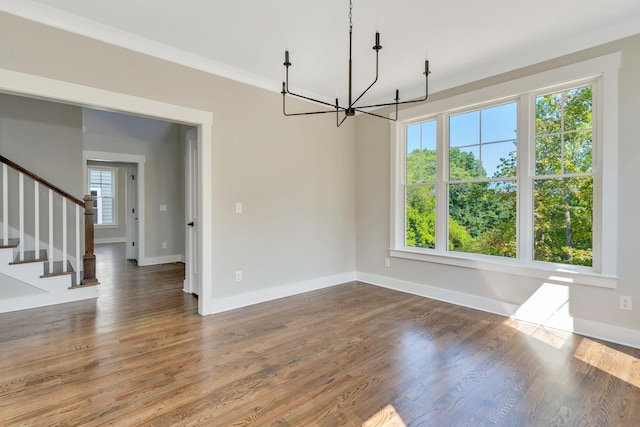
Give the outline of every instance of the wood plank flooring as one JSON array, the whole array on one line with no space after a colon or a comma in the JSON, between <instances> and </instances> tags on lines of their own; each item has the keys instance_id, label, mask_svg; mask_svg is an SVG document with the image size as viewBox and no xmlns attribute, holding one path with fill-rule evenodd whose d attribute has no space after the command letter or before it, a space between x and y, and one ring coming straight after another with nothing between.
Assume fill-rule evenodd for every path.
<instances>
[{"instance_id":1,"label":"wood plank flooring","mask_svg":"<svg viewBox=\"0 0 640 427\"><path fill-rule=\"evenodd\" d=\"M359 283L351 283L207 317L197 315L197 298L181 292L184 270L181 263L140 268L124 260L122 244L97 246L100 298L96 301L75 303L0 315L0 425L13 426L132 426L510 426L640 426L640 350L547 329L477 311Z\"/></svg>"}]
</instances>

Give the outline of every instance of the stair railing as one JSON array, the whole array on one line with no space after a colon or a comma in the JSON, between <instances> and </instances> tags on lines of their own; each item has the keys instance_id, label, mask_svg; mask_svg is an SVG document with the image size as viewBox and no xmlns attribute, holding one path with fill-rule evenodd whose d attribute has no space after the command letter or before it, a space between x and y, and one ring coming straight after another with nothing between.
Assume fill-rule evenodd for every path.
<instances>
[{"instance_id":1,"label":"stair railing","mask_svg":"<svg viewBox=\"0 0 640 427\"><path fill-rule=\"evenodd\" d=\"M96 260L94 252L94 197L86 194L83 200L77 198L5 157L0 155L0 160L2 164L2 187L3 206L2 212L3 234L3 246L9 245L9 206L8 167L18 171L18 201L19 209L18 228L20 244L18 249L20 260L24 260L25 242L25 218L24 209L25 195L24 180L25 176L31 179L34 184L34 233L35 257L40 257L40 185L48 189L48 244L52 266L54 247L54 213L53 209L55 193L62 197L62 249L61 247L63 272L67 272L68 260L68 222L67 201L75 205L75 251L77 263L76 267L77 281L82 287L99 284L95 276L96 268ZM80 269L80 210L84 210L84 249L82 275Z\"/></svg>"}]
</instances>

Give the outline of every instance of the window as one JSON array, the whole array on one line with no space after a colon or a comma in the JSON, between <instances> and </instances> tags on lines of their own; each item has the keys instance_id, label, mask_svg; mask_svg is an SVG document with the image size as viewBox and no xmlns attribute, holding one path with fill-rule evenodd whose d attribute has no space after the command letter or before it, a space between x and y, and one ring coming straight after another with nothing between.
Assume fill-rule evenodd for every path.
<instances>
[{"instance_id":1,"label":"window","mask_svg":"<svg viewBox=\"0 0 640 427\"><path fill-rule=\"evenodd\" d=\"M617 107L617 71L619 56L614 54L482 90L404 111L392 134L395 138L391 246L392 256L521 274L610 287L615 287L616 207Z\"/></svg>"},{"instance_id":2,"label":"window","mask_svg":"<svg viewBox=\"0 0 640 427\"><path fill-rule=\"evenodd\" d=\"M517 183L516 178L517 102L511 102L506 104L498 105L449 116L448 165L449 172L448 187L449 212L448 221L449 225L448 242L449 249L464 252L515 257L516 229L516 197Z\"/></svg>"},{"instance_id":3,"label":"window","mask_svg":"<svg viewBox=\"0 0 640 427\"><path fill-rule=\"evenodd\" d=\"M537 96L535 103L535 163L534 196L534 260L592 266L593 218L593 193L594 187L592 146L593 142L592 105L592 86L588 85L567 90Z\"/></svg>"},{"instance_id":4,"label":"window","mask_svg":"<svg viewBox=\"0 0 640 427\"><path fill-rule=\"evenodd\" d=\"M98 226L110 226L117 225L116 204L116 194L117 184L116 186L117 169L101 167L88 167L88 173L90 194L97 198L94 202L94 224Z\"/></svg>"}]
</instances>

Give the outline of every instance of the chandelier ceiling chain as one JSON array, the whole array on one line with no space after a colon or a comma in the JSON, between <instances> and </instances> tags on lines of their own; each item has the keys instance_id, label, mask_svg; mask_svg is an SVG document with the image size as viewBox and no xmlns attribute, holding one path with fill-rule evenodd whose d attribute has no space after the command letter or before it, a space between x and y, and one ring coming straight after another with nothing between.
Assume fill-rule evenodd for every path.
<instances>
[{"instance_id":1,"label":"chandelier ceiling chain","mask_svg":"<svg viewBox=\"0 0 640 427\"><path fill-rule=\"evenodd\" d=\"M379 32L375 32L375 44L372 49L375 50L376 59L375 80L352 102L352 34L353 30L352 13L353 7L352 0L349 0L349 61L348 80L349 86L348 95L348 106L345 107L340 105L337 97L335 101L335 105L313 98L291 92L289 88L289 68L292 64L289 57L289 51L285 50L285 61L283 64L286 70L286 75L285 80L282 84L283 106L283 114L286 116L294 116L333 113L333 110L326 110L297 113L286 113L286 96L289 95L330 107L336 111L336 123L338 128L348 117L354 116L358 112L392 121L396 121L398 117L398 106L411 103L423 102L427 100L428 94L429 61L425 59L425 67L424 71L425 79L425 94L423 98L414 100L400 102L399 91L397 88L395 95L394 102L357 106L356 103L371 89L378 79L378 61L379 51L383 48L380 44L380 36ZM395 117L388 117L368 111L365 109L386 107L387 106L395 106ZM344 117L340 121L340 113L344 111Z\"/></svg>"}]
</instances>

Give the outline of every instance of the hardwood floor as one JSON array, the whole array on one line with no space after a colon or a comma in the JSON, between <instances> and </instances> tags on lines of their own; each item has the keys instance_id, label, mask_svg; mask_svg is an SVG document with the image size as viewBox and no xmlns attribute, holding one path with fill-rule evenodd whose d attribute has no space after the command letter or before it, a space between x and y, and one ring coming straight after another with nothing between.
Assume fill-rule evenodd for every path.
<instances>
[{"instance_id":1,"label":"hardwood floor","mask_svg":"<svg viewBox=\"0 0 640 427\"><path fill-rule=\"evenodd\" d=\"M198 316L196 298L181 291L184 270L181 263L141 268L123 259L123 245L102 245L97 248L100 296L97 301L75 303L0 315L0 425L15 426L83 425L150 426L198 425L217 426L243 425L306 426L640 426L640 350L538 327L494 315L360 283L348 284L206 317Z\"/></svg>"}]
</instances>

